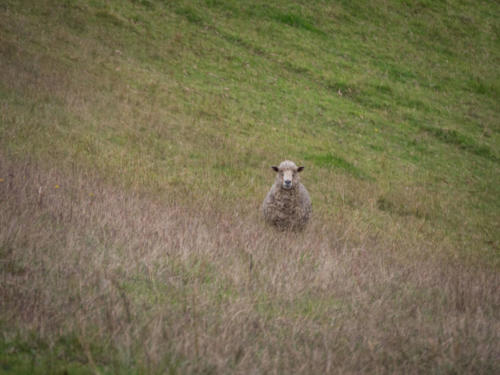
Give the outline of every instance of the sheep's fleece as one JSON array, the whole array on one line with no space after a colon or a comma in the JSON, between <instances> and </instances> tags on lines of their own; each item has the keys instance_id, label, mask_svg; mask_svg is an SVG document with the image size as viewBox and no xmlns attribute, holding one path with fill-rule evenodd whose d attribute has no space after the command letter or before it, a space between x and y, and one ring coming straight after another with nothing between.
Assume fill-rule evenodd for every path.
<instances>
[{"instance_id":1,"label":"sheep's fleece","mask_svg":"<svg viewBox=\"0 0 500 375\"><path fill-rule=\"evenodd\" d=\"M285 160L277 167L272 167L277 173L275 182L268 193L263 203L262 209L265 220L268 224L272 225L281 230L302 230L306 225L310 217L312 210L311 200L307 189L300 183L299 174L305 167L298 167L293 161Z\"/></svg>"}]
</instances>

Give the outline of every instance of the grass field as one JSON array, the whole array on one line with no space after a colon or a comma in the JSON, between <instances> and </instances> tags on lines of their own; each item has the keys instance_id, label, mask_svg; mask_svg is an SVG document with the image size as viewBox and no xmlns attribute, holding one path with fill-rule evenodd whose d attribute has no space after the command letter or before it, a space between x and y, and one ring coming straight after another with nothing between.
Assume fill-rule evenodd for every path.
<instances>
[{"instance_id":1,"label":"grass field","mask_svg":"<svg viewBox=\"0 0 500 375\"><path fill-rule=\"evenodd\" d=\"M498 373L500 369L500 107L500 4L486 1L307 1L243 2L227 0L187 1L37 1L3 0L0 9L0 373L138 374L187 373ZM305 233L276 233L262 223L259 207L274 178L271 166L287 158L305 166L302 180L312 195L314 216Z\"/></svg>"}]
</instances>

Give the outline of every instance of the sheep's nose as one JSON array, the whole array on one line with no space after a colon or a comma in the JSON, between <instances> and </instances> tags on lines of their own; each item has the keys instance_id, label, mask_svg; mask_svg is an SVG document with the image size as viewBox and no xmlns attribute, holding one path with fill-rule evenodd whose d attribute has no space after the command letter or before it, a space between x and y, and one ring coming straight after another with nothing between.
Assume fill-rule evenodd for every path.
<instances>
[{"instance_id":1,"label":"sheep's nose","mask_svg":"<svg viewBox=\"0 0 500 375\"><path fill-rule=\"evenodd\" d=\"M290 185L291 184L291 180L286 180L284 181L286 185Z\"/></svg>"}]
</instances>

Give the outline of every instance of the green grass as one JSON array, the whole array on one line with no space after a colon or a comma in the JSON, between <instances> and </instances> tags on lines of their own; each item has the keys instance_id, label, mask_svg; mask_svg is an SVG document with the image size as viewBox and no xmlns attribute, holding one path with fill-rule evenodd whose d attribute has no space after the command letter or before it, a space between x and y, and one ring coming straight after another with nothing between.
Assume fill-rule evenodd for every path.
<instances>
[{"instance_id":1,"label":"green grass","mask_svg":"<svg viewBox=\"0 0 500 375\"><path fill-rule=\"evenodd\" d=\"M355 177L362 178L369 178L364 173L364 172L357 168L353 165L347 161L340 157L327 153L328 154L310 155L306 155L305 159L312 162L314 164L319 167L330 168L335 168L344 172L344 173L348 173Z\"/></svg>"},{"instance_id":2,"label":"green grass","mask_svg":"<svg viewBox=\"0 0 500 375\"><path fill-rule=\"evenodd\" d=\"M102 183L188 209L203 206L221 214L253 215L274 178L270 167L287 158L307 167L301 177L312 196L316 220L327 228L345 225L350 246L384 243L395 251L423 244L440 254L469 263L482 262L498 269L500 236L500 144L499 5L495 2L450 1L304 1L244 2L232 0L183 1L169 2L148 0L120 1L4 0L0 6L0 151L9 160L28 160L67 173L94 173ZM225 278L219 281L214 264L190 262L179 260L178 277L200 278L205 293L222 305L239 295ZM271 315L323 317L336 306L338 299L310 292L298 297L290 307L281 294L269 307ZM160 292L141 278L129 280L123 288L150 303ZM171 290L165 298L174 301L186 297ZM269 301L274 295L264 292L263 301Z\"/></svg>"}]
</instances>

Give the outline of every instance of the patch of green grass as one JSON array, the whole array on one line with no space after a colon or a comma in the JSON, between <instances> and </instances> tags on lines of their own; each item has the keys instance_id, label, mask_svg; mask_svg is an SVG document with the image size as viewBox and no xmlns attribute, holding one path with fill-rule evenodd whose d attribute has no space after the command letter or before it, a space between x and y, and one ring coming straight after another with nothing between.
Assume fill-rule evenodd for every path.
<instances>
[{"instance_id":1,"label":"patch of green grass","mask_svg":"<svg viewBox=\"0 0 500 375\"><path fill-rule=\"evenodd\" d=\"M500 87L498 82L484 82L484 80L480 78L475 78L477 79L472 79L468 82L468 86L469 90L475 93L482 95L489 96L493 99L498 99L500 96Z\"/></svg>"},{"instance_id":2,"label":"patch of green grass","mask_svg":"<svg viewBox=\"0 0 500 375\"><path fill-rule=\"evenodd\" d=\"M99 20L103 22L107 22L115 26L120 27L124 26L125 22L111 12L105 10L101 10L96 12L95 15Z\"/></svg>"},{"instance_id":3,"label":"patch of green grass","mask_svg":"<svg viewBox=\"0 0 500 375\"><path fill-rule=\"evenodd\" d=\"M370 179L372 178L363 172L363 171L344 159L331 153L326 153L324 154L306 155L304 159L310 161L318 167L339 169L357 178L364 179Z\"/></svg>"},{"instance_id":4,"label":"patch of green grass","mask_svg":"<svg viewBox=\"0 0 500 375\"><path fill-rule=\"evenodd\" d=\"M185 17L188 21L194 24L201 24L203 23L203 19L194 8L187 6L185 7L181 7L176 9L175 12L180 15Z\"/></svg>"},{"instance_id":5,"label":"patch of green grass","mask_svg":"<svg viewBox=\"0 0 500 375\"><path fill-rule=\"evenodd\" d=\"M479 156L483 157L495 162L499 161L498 157L496 156L490 148L484 145L480 145L475 142L472 138L460 133L459 131L452 129L444 129L436 127L421 125L421 128L441 141L445 143L459 147L459 148L472 153Z\"/></svg>"},{"instance_id":6,"label":"patch of green grass","mask_svg":"<svg viewBox=\"0 0 500 375\"><path fill-rule=\"evenodd\" d=\"M103 374L118 374L129 375L142 374L148 369L142 364L134 363L131 358L120 358L123 354L107 349L96 340L90 340L76 334L68 334L61 336L49 346L47 342L38 338L34 331L30 336L25 338L19 337L6 340L0 340L0 374L18 374L35 375L50 374L87 375L98 373ZM168 370L168 374L178 374L181 360L170 357L166 352L163 361L156 367Z\"/></svg>"},{"instance_id":7,"label":"patch of green grass","mask_svg":"<svg viewBox=\"0 0 500 375\"><path fill-rule=\"evenodd\" d=\"M94 369L87 363L87 359L81 357L82 348L76 337L61 337L53 347L49 348L46 342L38 339L34 333L27 339L18 338L6 340L0 340L0 374L32 374L63 373L71 375L75 375L94 374Z\"/></svg>"},{"instance_id":8,"label":"patch of green grass","mask_svg":"<svg viewBox=\"0 0 500 375\"><path fill-rule=\"evenodd\" d=\"M319 29L315 27L312 23L308 21L304 18L299 15L291 13L284 13L273 11L271 15L271 18L278 21L290 26L297 28L306 30L321 35L325 35L325 33Z\"/></svg>"}]
</instances>

